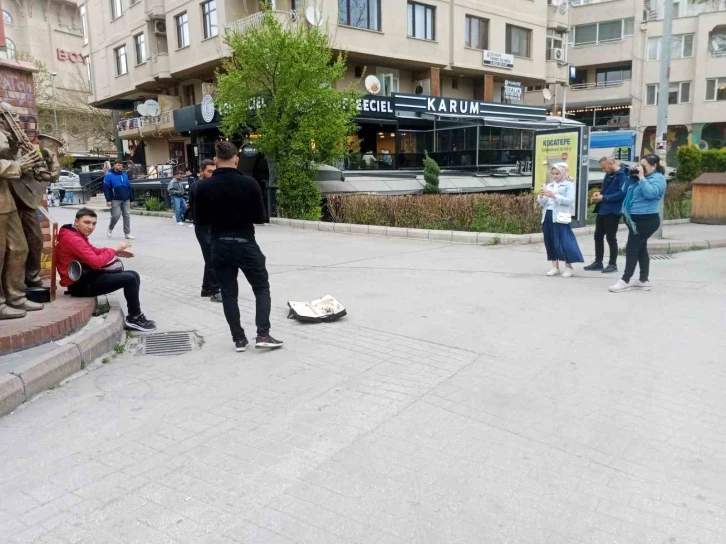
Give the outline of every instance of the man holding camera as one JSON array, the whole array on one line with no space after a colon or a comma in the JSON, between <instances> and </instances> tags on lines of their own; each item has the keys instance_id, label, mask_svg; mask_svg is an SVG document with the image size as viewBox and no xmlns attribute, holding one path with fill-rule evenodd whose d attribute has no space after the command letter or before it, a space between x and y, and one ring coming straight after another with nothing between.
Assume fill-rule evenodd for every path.
<instances>
[{"instance_id":1,"label":"man holding camera","mask_svg":"<svg viewBox=\"0 0 726 544\"><path fill-rule=\"evenodd\" d=\"M610 273L617 272L617 260L618 252L617 233L622 213L622 206L625 195L624 189L628 174L628 166L619 166L612 157L602 157L600 161L600 165L605 174L601 190L593 195L591 199L595 204L596 222L596 229L594 234L596 258L594 262L583 268L588 271L600 271L604 273ZM607 238L610 253L608 266L604 267L604 238Z\"/></svg>"}]
</instances>

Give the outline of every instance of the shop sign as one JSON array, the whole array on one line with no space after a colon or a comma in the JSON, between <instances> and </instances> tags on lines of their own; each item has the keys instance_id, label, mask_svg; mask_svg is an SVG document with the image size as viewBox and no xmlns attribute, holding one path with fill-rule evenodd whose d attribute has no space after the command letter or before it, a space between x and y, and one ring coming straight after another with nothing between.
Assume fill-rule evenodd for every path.
<instances>
[{"instance_id":1,"label":"shop sign","mask_svg":"<svg viewBox=\"0 0 726 544\"><path fill-rule=\"evenodd\" d=\"M201 104L201 115L204 122L209 123L213 121L215 114L215 109L214 102L212 96L207 94L203 98Z\"/></svg>"},{"instance_id":2,"label":"shop sign","mask_svg":"<svg viewBox=\"0 0 726 544\"><path fill-rule=\"evenodd\" d=\"M514 59L513 55L485 50L483 52L483 65L492 67L508 69L514 69Z\"/></svg>"},{"instance_id":3,"label":"shop sign","mask_svg":"<svg viewBox=\"0 0 726 544\"><path fill-rule=\"evenodd\" d=\"M387 97L377 97L372 95L368 95L356 101L356 107L360 116L364 117L369 116L393 116L394 113L393 106L391 99Z\"/></svg>"},{"instance_id":4,"label":"shop sign","mask_svg":"<svg viewBox=\"0 0 726 544\"><path fill-rule=\"evenodd\" d=\"M505 80L504 89L504 98L509 100L522 101L522 87L521 82L508 80Z\"/></svg>"},{"instance_id":5,"label":"shop sign","mask_svg":"<svg viewBox=\"0 0 726 544\"><path fill-rule=\"evenodd\" d=\"M61 49L57 49L57 56L58 60L64 61L68 61L76 63L85 63L85 60L82 54L68 51Z\"/></svg>"}]
</instances>

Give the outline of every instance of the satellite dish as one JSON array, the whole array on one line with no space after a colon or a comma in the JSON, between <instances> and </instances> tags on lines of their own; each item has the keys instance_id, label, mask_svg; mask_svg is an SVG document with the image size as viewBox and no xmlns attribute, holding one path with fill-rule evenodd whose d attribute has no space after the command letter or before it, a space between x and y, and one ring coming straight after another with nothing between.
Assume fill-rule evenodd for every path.
<instances>
[{"instance_id":1,"label":"satellite dish","mask_svg":"<svg viewBox=\"0 0 726 544\"><path fill-rule=\"evenodd\" d=\"M320 10L313 6L311 6L306 9L305 14L306 19L309 24L313 26L319 26L323 23L322 15L320 12Z\"/></svg>"},{"instance_id":2,"label":"satellite dish","mask_svg":"<svg viewBox=\"0 0 726 544\"><path fill-rule=\"evenodd\" d=\"M381 85L379 79L374 75L370 75L366 77L364 84L367 91L372 94L378 94L381 89Z\"/></svg>"},{"instance_id":3,"label":"satellite dish","mask_svg":"<svg viewBox=\"0 0 726 544\"><path fill-rule=\"evenodd\" d=\"M544 88L542 91L542 95L545 101L548 101L552 99L552 95L550 90L548 88Z\"/></svg>"},{"instance_id":4,"label":"satellite dish","mask_svg":"<svg viewBox=\"0 0 726 544\"><path fill-rule=\"evenodd\" d=\"M149 99L144 102L143 104L139 104L136 109L140 115L145 116L155 117L160 115L161 111L159 103L157 101Z\"/></svg>"}]
</instances>

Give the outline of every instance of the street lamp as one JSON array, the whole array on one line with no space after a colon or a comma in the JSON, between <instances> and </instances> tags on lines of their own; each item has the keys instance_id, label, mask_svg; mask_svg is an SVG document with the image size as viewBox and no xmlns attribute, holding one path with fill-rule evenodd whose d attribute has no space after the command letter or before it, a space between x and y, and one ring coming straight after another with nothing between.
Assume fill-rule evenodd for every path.
<instances>
[{"instance_id":1,"label":"street lamp","mask_svg":"<svg viewBox=\"0 0 726 544\"><path fill-rule=\"evenodd\" d=\"M55 86L55 79L58 74L55 72L51 72L52 95L53 97L53 109L55 125L55 137L59 139L60 136L57 113L57 106Z\"/></svg>"}]
</instances>

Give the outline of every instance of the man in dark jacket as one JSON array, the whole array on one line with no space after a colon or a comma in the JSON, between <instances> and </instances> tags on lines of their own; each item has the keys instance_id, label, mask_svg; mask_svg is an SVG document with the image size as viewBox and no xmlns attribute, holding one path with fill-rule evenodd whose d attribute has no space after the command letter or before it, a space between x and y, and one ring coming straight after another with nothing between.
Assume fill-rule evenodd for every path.
<instances>
[{"instance_id":1,"label":"man in dark jacket","mask_svg":"<svg viewBox=\"0 0 726 544\"><path fill-rule=\"evenodd\" d=\"M592 200L595 204L596 222L596 228L594 236L596 257L594 262L583 269L590 271L602 271L602 273L610 273L617 272L617 259L618 253L617 232L622 213L622 206L625 195L624 189L628 176L628 167L618 165L612 157L603 157L600 161L600 165L605 174L601 190L593 195ZM607 238L610 253L608 267L603 267L604 251L604 238Z\"/></svg>"},{"instance_id":2,"label":"man in dark jacket","mask_svg":"<svg viewBox=\"0 0 726 544\"><path fill-rule=\"evenodd\" d=\"M222 302L219 284L215 273L212 267L211 254L211 244L210 231L209 227L198 226L195 219L196 207L196 194L200 181L190 184L189 191L189 210L190 216L194 222L195 234L201 249L204 261L204 268L201 297L209 297L212 302ZM212 177L215 169L215 165L213 160L207 159L202 161L200 171L202 183L204 183Z\"/></svg>"},{"instance_id":3,"label":"man in dark jacket","mask_svg":"<svg viewBox=\"0 0 726 544\"><path fill-rule=\"evenodd\" d=\"M113 168L106 173L104 177L103 189L106 200L106 205L111 208L111 219L107 233L108 238L112 236L112 232L120 217L123 215L123 228L126 239L135 239L131 234L130 219L130 209L135 201L134 192L130 184L128 176L123 170L123 163L118 160L114 162Z\"/></svg>"},{"instance_id":4,"label":"man in dark jacket","mask_svg":"<svg viewBox=\"0 0 726 544\"><path fill-rule=\"evenodd\" d=\"M240 268L253 289L256 301L256 318L257 334L255 347L259 349L279 348L284 344L270 336L270 321L271 301L266 259L256 242L254 225L266 223L267 218L260 187L256 180L239 172L237 168L239 160L236 146L229 141L220 141L215 146L215 163L217 167L210 179L199 183L195 196L195 219L197 227L210 227L212 246L212 263L220 284L224 311L237 352L245 351L248 341L240 322L237 275Z\"/></svg>"}]
</instances>

